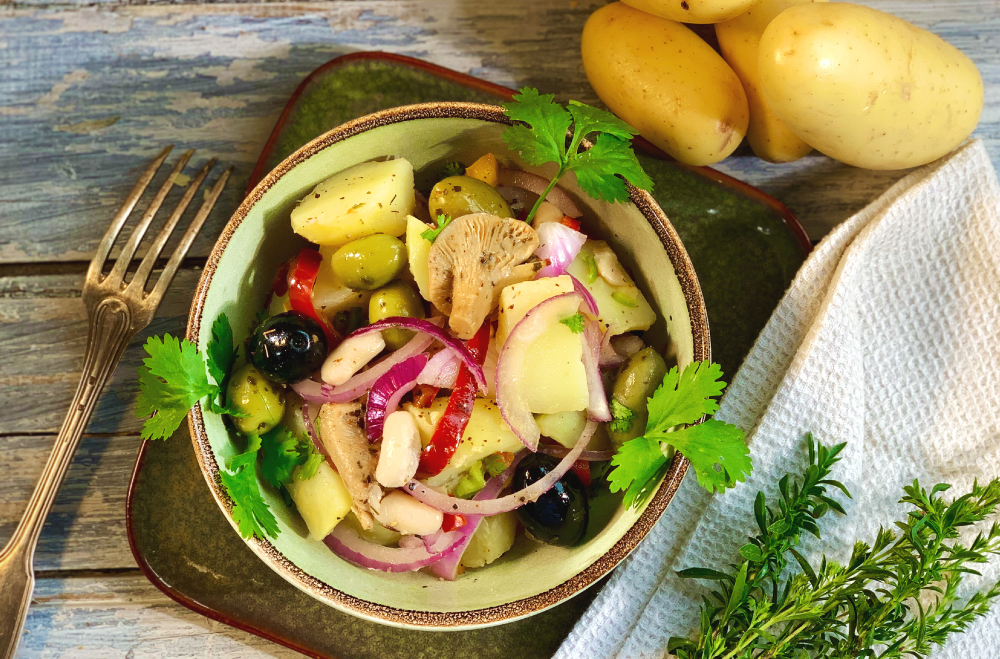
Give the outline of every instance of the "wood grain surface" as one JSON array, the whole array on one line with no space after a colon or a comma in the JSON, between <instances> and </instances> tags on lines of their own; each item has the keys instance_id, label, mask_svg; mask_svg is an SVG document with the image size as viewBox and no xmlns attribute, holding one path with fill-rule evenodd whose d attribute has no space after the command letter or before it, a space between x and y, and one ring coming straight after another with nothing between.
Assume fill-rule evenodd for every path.
<instances>
[{"instance_id":1,"label":"wood grain surface","mask_svg":"<svg viewBox=\"0 0 1000 659\"><path fill-rule=\"evenodd\" d=\"M235 175L192 253L195 267L236 205L256 158L290 93L311 70L337 55L358 50L382 50L410 55L512 87L531 85L565 99L595 102L578 57L580 31L589 13L604 2L589 0L508 0L498 3L469 0L361 0L337 2L220 3L0 0L0 287L0 510L0 542L6 539L23 509L74 389L83 358L85 319L79 297L85 266L116 208L148 159L166 143L197 149L194 165L214 156L236 167ZM296 653L209 621L171 602L138 574L123 526L125 493L138 441L133 411L140 347L134 342L100 402L43 533L36 562L39 581L19 657L290 657ZM815 240L888 188L906 172L862 172L815 154L790 165L769 165L740 151L717 168L765 190L793 209ZM986 81L986 108L976 135L985 142L995 165L1000 164L1000 3L995 0L869 0L865 3L933 30L973 58ZM147 335L181 331L199 271L194 267L182 271Z\"/></svg>"}]
</instances>

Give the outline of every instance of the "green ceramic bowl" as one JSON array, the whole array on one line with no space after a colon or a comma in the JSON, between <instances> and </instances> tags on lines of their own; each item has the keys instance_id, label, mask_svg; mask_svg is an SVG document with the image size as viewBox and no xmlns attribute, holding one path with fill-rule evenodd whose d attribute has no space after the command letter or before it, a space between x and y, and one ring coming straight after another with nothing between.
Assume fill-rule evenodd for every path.
<instances>
[{"instance_id":1,"label":"green ceramic bowl","mask_svg":"<svg viewBox=\"0 0 1000 659\"><path fill-rule=\"evenodd\" d=\"M582 591L613 569L639 543L665 509L687 469L686 459L675 460L656 494L639 510L616 509L606 526L580 546L568 548L537 544L525 538L497 562L447 583L423 573L388 574L359 568L338 558L324 544L309 539L304 524L275 491L261 487L281 529L277 540L247 540L251 549L276 572L303 591L339 610L392 625L429 629L462 629L498 624L540 612ZM323 179L354 164L393 154L411 160L416 171L450 158L468 162L490 151L527 170L551 173L526 166L500 139L508 121L498 106L464 103L433 103L389 109L349 122L317 138L286 159L258 184L230 219L211 254L200 281L189 318L188 338L204 351L212 322L223 311L230 319L237 337L247 336L254 317L263 304L277 266L299 250L303 243L290 230L289 214L295 203ZM585 213L586 233L609 240L661 317L648 334L654 345L665 345L668 334L680 365L710 358L709 330L701 291L690 261L673 227L651 196L633 188L630 203L613 205L593 200L580 191L570 177L562 183ZM206 482L229 520L232 503L219 483L219 468L239 452L219 416L196 407L189 418L194 446Z\"/></svg>"}]
</instances>

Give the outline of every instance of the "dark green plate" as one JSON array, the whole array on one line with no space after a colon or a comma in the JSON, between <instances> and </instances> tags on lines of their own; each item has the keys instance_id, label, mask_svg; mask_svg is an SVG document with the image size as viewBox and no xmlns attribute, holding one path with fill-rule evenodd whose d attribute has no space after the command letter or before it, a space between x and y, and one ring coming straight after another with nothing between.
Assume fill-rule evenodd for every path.
<instances>
[{"instance_id":1,"label":"dark green plate","mask_svg":"<svg viewBox=\"0 0 1000 659\"><path fill-rule=\"evenodd\" d=\"M362 620L329 608L294 588L265 566L233 532L204 484L185 428L167 442L141 446L127 500L128 535L135 558L151 581L173 599L197 612L316 657L344 659L414 657L534 658L551 656L597 592L596 587L538 616L492 628L458 633L426 632L397 629ZM763 193L707 168L690 168L668 161L651 144L637 142L643 166L655 181L655 196L678 231L692 259L704 292L710 320L714 357L730 375L738 367L810 248L804 232L786 208ZM285 157L315 137L351 119L388 107L431 101L470 101L496 103L509 98L511 90L413 59L381 53L359 53L336 58L310 75L298 88L278 122L251 177L250 188Z\"/></svg>"}]
</instances>

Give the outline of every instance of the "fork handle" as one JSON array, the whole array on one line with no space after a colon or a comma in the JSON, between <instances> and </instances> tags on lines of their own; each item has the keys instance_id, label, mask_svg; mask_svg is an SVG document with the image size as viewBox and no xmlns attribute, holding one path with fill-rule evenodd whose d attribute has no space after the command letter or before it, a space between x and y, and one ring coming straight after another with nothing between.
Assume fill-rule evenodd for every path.
<instances>
[{"instance_id":1,"label":"fork handle","mask_svg":"<svg viewBox=\"0 0 1000 659\"><path fill-rule=\"evenodd\" d=\"M54 446L25 512L11 539L0 553L0 659L13 659L29 605L34 583L33 568L33 553L45 520L102 390L118 363L125 348L135 332L132 325L132 315L128 305L116 298L104 298L92 313L83 371L73 401L61 427Z\"/></svg>"}]
</instances>

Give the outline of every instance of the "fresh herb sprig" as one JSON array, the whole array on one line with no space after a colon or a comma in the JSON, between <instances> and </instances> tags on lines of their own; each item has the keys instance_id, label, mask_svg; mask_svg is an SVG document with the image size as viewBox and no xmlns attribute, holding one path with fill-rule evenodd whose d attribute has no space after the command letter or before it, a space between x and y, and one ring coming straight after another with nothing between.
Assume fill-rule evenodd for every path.
<instances>
[{"instance_id":1,"label":"fresh herb sprig","mask_svg":"<svg viewBox=\"0 0 1000 659\"><path fill-rule=\"evenodd\" d=\"M985 486L974 484L971 491L949 503L941 495L951 487L942 483L927 491L916 481L905 489L901 502L913 507L904 520L896 523L900 533L881 528L873 544L857 542L846 566L823 558L816 569L795 549L803 532L821 535L817 521L831 509L843 514L840 504L826 494L832 486L851 496L843 485L827 477L845 445L824 448L809 437L809 466L797 481L786 476L779 482L780 498L775 507L767 508L763 493L758 494L753 510L760 532L739 550L744 562L727 571L698 567L678 572L681 577L714 580L718 585L703 606L700 631L697 639L672 638L667 649L681 659L798 659L856 657L884 659L925 656L951 634L962 631L1000 596L1000 583L961 602L955 594L965 574L978 574L972 567L1000 553L1000 529L995 523L966 545L958 541L960 529L982 522L1000 507L1000 479ZM793 559L801 572L789 576L788 561Z\"/></svg>"},{"instance_id":2,"label":"fresh herb sprig","mask_svg":"<svg viewBox=\"0 0 1000 659\"><path fill-rule=\"evenodd\" d=\"M428 229L420 234L422 238L433 243L444 229L452 222L452 216L445 214L436 216L435 220L437 227L432 229Z\"/></svg>"},{"instance_id":3,"label":"fresh herb sprig","mask_svg":"<svg viewBox=\"0 0 1000 659\"><path fill-rule=\"evenodd\" d=\"M608 474L611 491L625 491L625 504L635 507L652 492L652 488L670 465L669 447L674 447L688 458L700 484L710 491L721 491L745 479L753 469L743 431L735 426L712 418L694 426L689 425L718 410L716 399L725 387L719 365L705 361L689 364L682 372L675 366L666 375L662 383L648 401L648 420L644 435L626 442L621 446L611 462L615 469ZM634 416L628 408L619 409L612 422L618 428L630 428Z\"/></svg>"},{"instance_id":4,"label":"fresh herb sprig","mask_svg":"<svg viewBox=\"0 0 1000 659\"><path fill-rule=\"evenodd\" d=\"M553 95L540 95L536 89L524 88L514 95L512 102L504 104L505 114L516 122L504 132L503 139L511 149L518 151L529 165L538 166L552 162L559 166L556 173L527 216L526 221L530 223L544 199L565 173L573 171L581 189L592 197L612 202L620 202L629 199L628 187L622 177L635 186L650 192L654 183L642 169L630 145L630 139L638 132L611 113L571 100L566 108L556 103ZM580 152L582 140L594 134L592 148ZM572 133L567 146L567 137L572 126Z\"/></svg>"}]
</instances>

